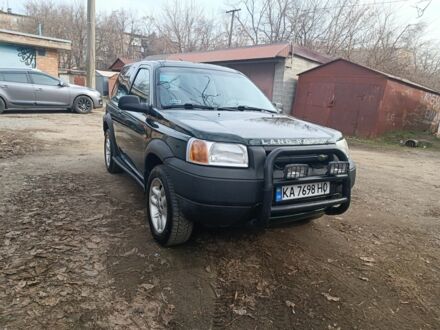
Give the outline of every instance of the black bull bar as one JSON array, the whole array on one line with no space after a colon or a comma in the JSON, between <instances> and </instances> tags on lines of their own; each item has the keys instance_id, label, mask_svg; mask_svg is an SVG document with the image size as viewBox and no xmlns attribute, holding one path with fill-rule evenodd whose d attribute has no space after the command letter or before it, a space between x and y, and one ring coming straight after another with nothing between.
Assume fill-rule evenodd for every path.
<instances>
[{"instance_id":1,"label":"black bull bar","mask_svg":"<svg viewBox=\"0 0 440 330\"><path fill-rule=\"evenodd\" d=\"M340 161L348 161L346 154L336 147L330 146L296 146L292 147L280 147L271 151L266 158L264 168L264 178L263 201L261 211L257 219L260 226L268 226L271 217L307 212L324 209L326 214L334 215L343 213L347 210L350 204L351 196L351 184L349 174L322 177L318 176L296 179L294 183L307 183L321 181L323 180L332 182L337 182L342 184L342 197L336 198L313 201L303 201L282 205L273 205L274 197L274 182L273 178L274 164L277 158L281 156L306 155L310 154L323 153L327 154L331 153L336 155Z\"/></svg>"}]
</instances>

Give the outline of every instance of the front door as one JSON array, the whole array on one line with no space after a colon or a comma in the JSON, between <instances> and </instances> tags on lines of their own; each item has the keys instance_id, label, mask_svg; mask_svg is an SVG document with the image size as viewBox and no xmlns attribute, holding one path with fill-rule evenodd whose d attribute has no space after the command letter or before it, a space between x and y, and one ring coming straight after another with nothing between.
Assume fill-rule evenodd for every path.
<instances>
[{"instance_id":1,"label":"front door","mask_svg":"<svg viewBox=\"0 0 440 330\"><path fill-rule=\"evenodd\" d=\"M142 175L144 174L145 160L145 153L146 147L151 137L151 128L147 122L148 117L146 114L128 111L126 111L126 138L125 152L134 164L138 172ZM130 92L131 95L134 95L139 97L141 103L150 105L150 71L148 67L141 67L138 71L133 82Z\"/></svg>"},{"instance_id":2,"label":"front door","mask_svg":"<svg viewBox=\"0 0 440 330\"><path fill-rule=\"evenodd\" d=\"M59 79L50 76L42 73L36 72L31 72L30 75L34 85L36 98L36 102L38 107L66 107L70 105L70 95L69 88L65 86L61 86Z\"/></svg>"},{"instance_id":3,"label":"front door","mask_svg":"<svg viewBox=\"0 0 440 330\"><path fill-rule=\"evenodd\" d=\"M0 88L3 94L6 98L11 108L20 108L31 107L35 106L35 94L34 87L29 78L27 72L23 70L24 71L4 71L0 73Z\"/></svg>"}]
</instances>

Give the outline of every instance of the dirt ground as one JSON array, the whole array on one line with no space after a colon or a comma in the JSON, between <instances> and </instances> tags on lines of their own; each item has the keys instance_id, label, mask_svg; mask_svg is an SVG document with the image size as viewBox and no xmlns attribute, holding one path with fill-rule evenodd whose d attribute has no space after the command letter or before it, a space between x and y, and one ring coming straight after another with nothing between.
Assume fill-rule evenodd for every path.
<instances>
[{"instance_id":1,"label":"dirt ground","mask_svg":"<svg viewBox=\"0 0 440 330\"><path fill-rule=\"evenodd\" d=\"M358 176L351 209L342 216L330 217L326 216L312 222L269 229L263 232L246 229L217 230L198 228L188 244L173 248L161 248L152 240L146 223L143 191L126 175L111 175L106 172L103 159L102 113L98 111L88 115L64 113L39 113L3 114L0 119L0 329L44 328L59 329L68 328L275 329L440 329L440 153L411 149L382 150L378 148L355 147L351 153L358 165Z\"/></svg>"}]
</instances>

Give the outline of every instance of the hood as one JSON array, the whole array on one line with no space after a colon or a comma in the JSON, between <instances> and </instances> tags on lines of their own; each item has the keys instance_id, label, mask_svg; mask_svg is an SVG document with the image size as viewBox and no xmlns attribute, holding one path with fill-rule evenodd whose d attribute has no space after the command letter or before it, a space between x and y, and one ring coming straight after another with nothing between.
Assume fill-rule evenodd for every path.
<instances>
[{"instance_id":1,"label":"hood","mask_svg":"<svg viewBox=\"0 0 440 330\"><path fill-rule=\"evenodd\" d=\"M334 143L342 137L341 133L335 130L310 123L288 116L280 114L272 114L263 112L243 111L214 111L210 110L206 111L196 110L166 110L162 112L164 117L183 129L191 133L194 137L212 141L241 143L249 145L293 145L316 144L327 144Z\"/></svg>"}]
</instances>

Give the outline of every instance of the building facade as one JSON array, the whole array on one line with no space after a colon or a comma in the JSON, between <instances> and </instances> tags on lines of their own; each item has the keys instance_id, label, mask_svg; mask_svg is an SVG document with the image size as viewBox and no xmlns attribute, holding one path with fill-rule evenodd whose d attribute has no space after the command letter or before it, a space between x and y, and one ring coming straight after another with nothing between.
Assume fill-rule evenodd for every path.
<instances>
[{"instance_id":1,"label":"building facade","mask_svg":"<svg viewBox=\"0 0 440 330\"><path fill-rule=\"evenodd\" d=\"M58 39L8 30L0 29L0 68L35 68L54 76L58 76L59 54L59 50L71 50L71 42L67 40Z\"/></svg>"}]
</instances>

